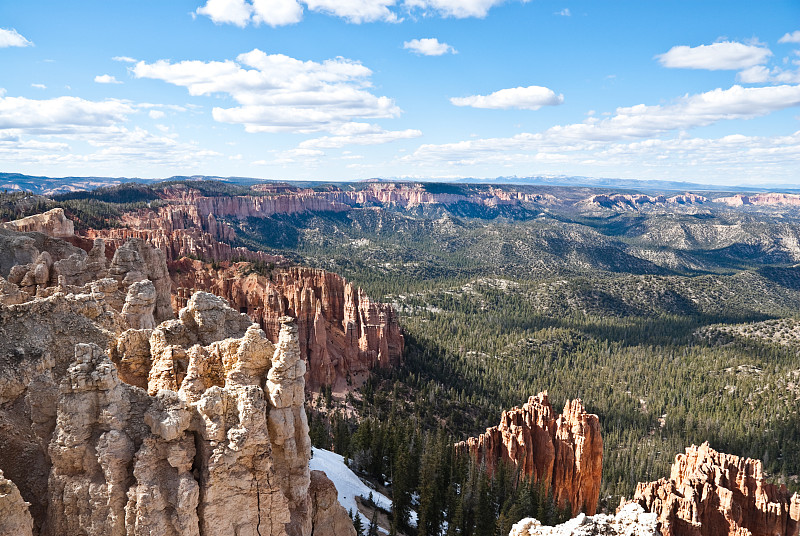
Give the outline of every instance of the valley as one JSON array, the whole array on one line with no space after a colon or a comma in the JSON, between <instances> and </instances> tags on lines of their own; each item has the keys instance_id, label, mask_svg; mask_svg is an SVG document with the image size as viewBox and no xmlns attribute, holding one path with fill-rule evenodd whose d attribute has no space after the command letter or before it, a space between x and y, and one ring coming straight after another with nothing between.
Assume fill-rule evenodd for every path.
<instances>
[{"instance_id":1,"label":"valley","mask_svg":"<svg viewBox=\"0 0 800 536\"><path fill-rule=\"evenodd\" d=\"M602 464L594 491L597 511L613 513L622 500L632 500L640 484L668 476L676 454L707 441L718 452L761 460L765 482L800 490L800 365L796 329L800 307L800 216L793 195L740 195L730 192L643 193L548 186L382 183L301 186L276 183L250 185L205 181L175 181L150 185L131 184L48 197L17 193L0 195L0 210L9 230L60 235L75 249L92 250L101 240L109 259L133 240L156 248L171 282L170 306L177 312L198 289L220 295L239 313L246 313L275 344L284 314L296 318L300 353L304 359L310 443L344 456L360 476L389 486L394 503L386 530L422 534L506 534L518 513L529 512L525 500L498 479L505 469L486 475L450 455L449 445L485 433L503 413L543 391L558 411L567 400L581 399L587 415L596 415ZM18 252L3 274L31 298L60 283L56 274L36 287L37 257ZM154 381L148 366L121 359L120 378L151 391L181 388L188 361L175 361L176 376ZM566 521L562 496L546 508L549 493L530 502L551 523ZM493 514L481 514L483 492L493 505ZM410 510L419 514L418 526L409 524ZM25 260L28 272L9 273Z\"/></svg>"}]
</instances>

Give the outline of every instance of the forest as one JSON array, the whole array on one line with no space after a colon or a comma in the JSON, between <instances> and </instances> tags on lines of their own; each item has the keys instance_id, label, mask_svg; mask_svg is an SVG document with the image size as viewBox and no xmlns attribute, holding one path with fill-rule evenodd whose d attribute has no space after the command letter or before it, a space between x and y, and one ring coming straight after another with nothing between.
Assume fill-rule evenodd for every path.
<instances>
[{"instance_id":1,"label":"forest","mask_svg":"<svg viewBox=\"0 0 800 536\"><path fill-rule=\"evenodd\" d=\"M510 524L526 514L551 522L564 519L566 505L553 504L544 489L506 468L491 475L472 461L454 456L451 445L497 424L503 410L523 404L531 395L547 390L556 411L568 399L581 398L588 411L599 416L605 448L600 507L610 512L642 482L668 476L674 456L688 446L708 441L718 451L761 459L768 479L800 490L800 352L771 326L794 326L800 319L800 271L790 237L800 235L800 214L787 208L775 225L775 213L721 209L638 213L561 211L534 206L497 210L460 206L422 206L407 210L367 207L342 213L311 213L225 221L237 231L236 245L283 255L298 263L335 271L364 288L372 298L395 305L407 344L402 368L376 371L366 384L343 400L322 391L308 410L313 445L343 454L357 474L389 489L393 534L506 535ZM48 198L16 193L0 196L0 218L9 219L61 206L80 228L114 226L122 212L166 202L161 191L135 186ZM239 193L239 186L203 186L206 195ZM409 520L412 509L419 516L416 529ZM369 523L358 528L368 535Z\"/></svg>"}]
</instances>

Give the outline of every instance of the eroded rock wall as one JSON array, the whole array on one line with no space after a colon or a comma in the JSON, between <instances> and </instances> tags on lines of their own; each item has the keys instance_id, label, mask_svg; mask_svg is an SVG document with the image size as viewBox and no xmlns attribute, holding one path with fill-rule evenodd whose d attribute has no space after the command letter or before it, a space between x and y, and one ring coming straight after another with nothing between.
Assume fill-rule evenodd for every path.
<instances>
[{"instance_id":1,"label":"eroded rock wall","mask_svg":"<svg viewBox=\"0 0 800 536\"><path fill-rule=\"evenodd\" d=\"M591 515L595 513L598 503L602 472L603 443L601 437L599 420L596 415L586 413L580 400L567 401L562 414L556 415L545 392L532 397L522 406L503 412L499 425L488 429L485 433L457 444L455 449L468 453L477 461L485 464L490 472L494 471L502 461L512 464L526 477L548 484L552 496L559 506L569 501L574 516L581 512Z\"/></svg>"},{"instance_id":2,"label":"eroded rock wall","mask_svg":"<svg viewBox=\"0 0 800 536\"><path fill-rule=\"evenodd\" d=\"M372 301L364 291L335 274L322 270L298 267L274 271L267 277L244 271L249 265L239 264L227 269L214 270L200 262L188 260L180 264L180 273L174 273L178 305L182 305L180 298L200 288L226 298L235 309L246 313L258 323L271 341L277 341L281 316L288 315L297 319L300 353L307 366L306 385L309 390L316 390L322 385L330 385L340 389L346 389L348 382L357 385L366 377L369 370L376 367L395 367L401 364L404 342L396 313L391 306Z\"/></svg>"},{"instance_id":3,"label":"eroded rock wall","mask_svg":"<svg viewBox=\"0 0 800 536\"><path fill-rule=\"evenodd\" d=\"M688 447L685 453L677 455L669 478L647 483L638 483L633 501L657 515L661 532L666 536L796 536L800 527L800 495L790 495L785 486L778 486L765 482L760 461L717 452L706 443L699 446Z\"/></svg>"}]
</instances>

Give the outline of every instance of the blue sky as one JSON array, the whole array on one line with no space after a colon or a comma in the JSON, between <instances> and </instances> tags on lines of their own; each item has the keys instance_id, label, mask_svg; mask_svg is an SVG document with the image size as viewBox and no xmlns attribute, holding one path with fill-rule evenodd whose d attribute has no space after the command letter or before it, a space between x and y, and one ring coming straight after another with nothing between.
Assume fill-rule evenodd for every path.
<instances>
[{"instance_id":1,"label":"blue sky","mask_svg":"<svg viewBox=\"0 0 800 536\"><path fill-rule=\"evenodd\" d=\"M163 177L179 174L233 175L280 179L355 180L373 177L476 177L560 175L682 180L723 184L800 182L800 1L757 2L723 1L276 0L48 1L0 2L0 170L53 176L80 175Z\"/></svg>"}]
</instances>

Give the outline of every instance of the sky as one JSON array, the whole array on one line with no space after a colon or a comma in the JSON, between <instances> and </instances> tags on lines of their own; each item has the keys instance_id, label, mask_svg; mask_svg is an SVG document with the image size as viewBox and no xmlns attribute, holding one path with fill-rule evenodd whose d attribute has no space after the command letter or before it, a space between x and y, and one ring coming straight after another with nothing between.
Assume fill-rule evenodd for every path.
<instances>
[{"instance_id":1,"label":"sky","mask_svg":"<svg viewBox=\"0 0 800 536\"><path fill-rule=\"evenodd\" d=\"M376 177L425 179L556 175L687 181L714 184L800 184L800 0L741 1L619 0L131 0L49 1L0 1L0 171L51 176L116 176L162 178L177 175L239 176L283 180L359 180Z\"/></svg>"}]
</instances>

